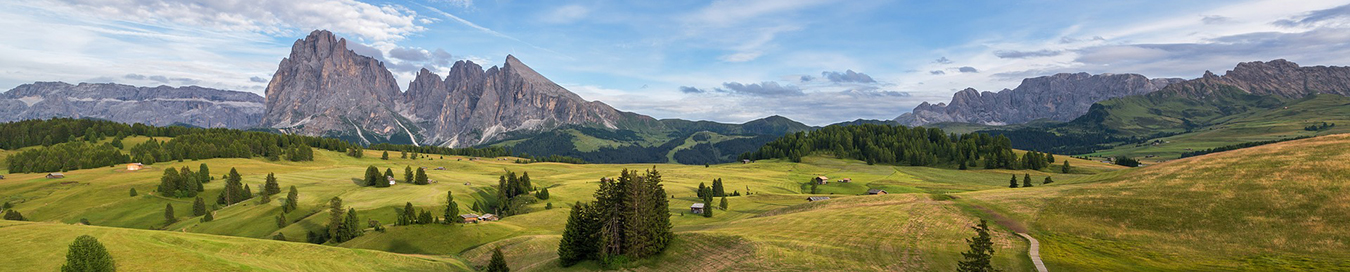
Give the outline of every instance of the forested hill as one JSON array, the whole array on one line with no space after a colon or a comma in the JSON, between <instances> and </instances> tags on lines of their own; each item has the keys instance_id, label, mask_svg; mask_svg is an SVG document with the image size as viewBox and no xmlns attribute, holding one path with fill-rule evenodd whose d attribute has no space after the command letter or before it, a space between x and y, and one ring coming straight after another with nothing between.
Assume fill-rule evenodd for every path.
<instances>
[{"instance_id":1,"label":"forested hill","mask_svg":"<svg viewBox=\"0 0 1350 272\"><path fill-rule=\"evenodd\" d=\"M1054 162L1053 156L1034 152L1019 156L1011 150L1012 142L1006 137L979 133L959 134L948 134L939 128L909 127L894 125L861 124L857 125L830 126L807 133L801 132L790 134L768 143L755 152L741 155L742 159L762 159L785 158L798 163L802 157L815 154L826 154L841 158L849 158L865 161L869 164L899 164L915 166L928 166L951 165L964 169L979 166L989 169L999 168L1016 169L1041 169Z\"/></svg>"}]
</instances>

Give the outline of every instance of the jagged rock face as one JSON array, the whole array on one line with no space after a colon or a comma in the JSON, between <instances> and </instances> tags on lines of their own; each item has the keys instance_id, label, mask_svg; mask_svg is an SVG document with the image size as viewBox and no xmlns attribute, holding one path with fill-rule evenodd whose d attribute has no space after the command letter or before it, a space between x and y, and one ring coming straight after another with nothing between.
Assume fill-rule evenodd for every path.
<instances>
[{"instance_id":1,"label":"jagged rock face","mask_svg":"<svg viewBox=\"0 0 1350 272\"><path fill-rule=\"evenodd\" d=\"M476 145L499 139L507 132L526 130L541 130L566 125L597 125L616 129L618 121L625 117L617 110L603 103L587 101L544 77L522 63L517 58L508 55L504 65L483 70L479 65L466 61L457 62L442 83L436 75L419 75L410 87L403 100L408 104L402 113L426 126L424 143L459 147ZM637 117L651 119L645 116Z\"/></svg>"},{"instance_id":2,"label":"jagged rock face","mask_svg":"<svg viewBox=\"0 0 1350 272\"><path fill-rule=\"evenodd\" d=\"M347 48L345 39L338 39L329 31L314 31L304 39L295 41L290 56L282 60L266 90L266 111L261 125L299 134L358 138L365 142L387 140L395 134L410 133L398 120L399 116L394 110L401 94L394 77L379 60L357 54Z\"/></svg>"},{"instance_id":3,"label":"jagged rock face","mask_svg":"<svg viewBox=\"0 0 1350 272\"><path fill-rule=\"evenodd\" d=\"M1336 66L1319 66L1301 67L1296 63L1281 59L1265 62L1258 61L1240 63L1232 70L1228 71L1222 76L1217 76L1207 71L1201 78L1186 82L1189 86L1199 87L1201 85L1209 86L1226 85L1234 86L1250 93L1261 95L1274 95L1286 98L1297 98L1314 93L1336 94L1344 96L1350 96L1350 67ZM1205 88L1188 88L1194 90L1202 90Z\"/></svg>"},{"instance_id":4,"label":"jagged rock face","mask_svg":"<svg viewBox=\"0 0 1350 272\"><path fill-rule=\"evenodd\" d=\"M39 82L19 86L0 95L0 122L6 122L33 119L47 119L57 117L80 118L94 118L126 123L141 123L149 125L165 126L177 123L203 127L249 128L258 125L264 112L263 98L253 93L219 90L193 86L185 87L138 87L118 84L86 83L75 85L59 82Z\"/></svg>"},{"instance_id":5,"label":"jagged rock face","mask_svg":"<svg viewBox=\"0 0 1350 272\"><path fill-rule=\"evenodd\" d=\"M935 105L925 102L916 107L911 113L906 113L894 119L899 123L914 126L945 122L959 122L995 125L1015 124L1040 119L1049 119L1059 121L1068 121L1085 114L1093 103L1112 98L1149 93L1183 80L1173 78L1149 79L1139 74L1106 74L1092 75L1085 73L1063 73L1055 75L1025 79L1016 89L993 92L982 92L969 88L956 93L950 104L940 103Z\"/></svg>"}]
</instances>

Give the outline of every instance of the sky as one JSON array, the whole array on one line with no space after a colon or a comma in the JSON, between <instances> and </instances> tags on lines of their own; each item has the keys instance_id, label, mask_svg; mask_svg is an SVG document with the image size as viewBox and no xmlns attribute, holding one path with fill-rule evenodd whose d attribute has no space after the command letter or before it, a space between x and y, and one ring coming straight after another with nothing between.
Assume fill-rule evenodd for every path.
<instances>
[{"instance_id":1,"label":"sky","mask_svg":"<svg viewBox=\"0 0 1350 272\"><path fill-rule=\"evenodd\" d=\"M1350 65L1350 1L1299 0L1209 1L884 1L867 0L619 1L416 0L412 1L341 0L183 0L0 0L0 89L38 81L109 82L141 86L199 86L263 94L280 60L289 54L291 45L315 29L325 29L349 40L349 49L382 60L405 88L422 67L444 76L456 60L469 60L487 67L502 64L508 53L587 100L600 100L618 109L663 118L743 122L778 114L813 126L858 119L892 119L922 102L948 102L955 91L967 88L990 91L1014 88L1025 78L1065 72L1136 73L1151 77L1195 78L1210 70L1220 75L1240 62L1285 59L1304 65Z\"/></svg>"}]
</instances>

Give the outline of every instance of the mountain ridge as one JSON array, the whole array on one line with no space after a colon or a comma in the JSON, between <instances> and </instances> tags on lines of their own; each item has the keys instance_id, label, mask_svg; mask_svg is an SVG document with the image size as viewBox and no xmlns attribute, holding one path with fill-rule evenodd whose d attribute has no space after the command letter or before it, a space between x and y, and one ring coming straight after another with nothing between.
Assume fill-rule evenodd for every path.
<instances>
[{"instance_id":1,"label":"mountain ridge","mask_svg":"<svg viewBox=\"0 0 1350 272\"><path fill-rule=\"evenodd\" d=\"M1015 89L1005 89L998 92L979 91L973 88L968 88L954 94L950 103L929 104L926 100L909 113L905 113L892 120L904 125L917 126L935 123L954 122L996 125L1017 124L1039 119L1049 119L1059 121L1069 121L1086 113L1093 103L1112 98L1153 92L1165 86L1183 80L1176 78L1165 78L1151 79L1138 74L1113 74L1107 73L1094 75L1081 73L1065 73L1024 79Z\"/></svg>"}]
</instances>

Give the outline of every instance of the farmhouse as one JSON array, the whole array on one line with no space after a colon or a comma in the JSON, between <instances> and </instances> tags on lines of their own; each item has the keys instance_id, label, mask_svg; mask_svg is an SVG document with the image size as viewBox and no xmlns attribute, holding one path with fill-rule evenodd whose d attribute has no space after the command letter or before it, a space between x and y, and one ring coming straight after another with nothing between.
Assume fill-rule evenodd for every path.
<instances>
[{"instance_id":1,"label":"farmhouse","mask_svg":"<svg viewBox=\"0 0 1350 272\"><path fill-rule=\"evenodd\" d=\"M462 218L462 219L464 223L475 223L479 221L479 215L475 214L463 214L459 216Z\"/></svg>"},{"instance_id":2,"label":"farmhouse","mask_svg":"<svg viewBox=\"0 0 1350 272\"><path fill-rule=\"evenodd\" d=\"M878 189L871 189L867 191L867 194L872 195L877 195L888 194L886 191Z\"/></svg>"},{"instance_id":3,"label":"farmhouse","mask_svg":"<svg viewBox=\"0 0 1350 272\"><path fill-rule=\"evenodd\" d=\"M751 160L747 159L743 159L742 162L742 164L747 164L752 162Z\"/></svg>"},{"instance_id":4,"label":"farmhouse","mask_svg":"<svg viewBox=\"0 0 1350 272\"><path fill-rule=\"evenodd\" d=\"M825 176L818 176L813 179L813 181L819 184L827 184L829 179Z\"/></svg>"},{"instance_id":5,"label":"farmhouse","mask_svg":"<svg viewBox=\"0 0 1350 272\"><path fill-rule=\"evenodd\" d=\"M135 171L142 170L145 166L141 163L129 163L131 164L127 164L127 171Z\"/></svg>"},{"instance_id":6,"label":"farmhouse","mask_svg":"<svg viewBox=\"0 0 1350 272\"><path fill-rule=\"evenodd\" d=\"M51 179L55 179L64 178L64 174L62 173L50 173L46 175L46 178Z\"/></svg>"},{"instance_id":7,"label":"farmhouse","mask_svg":"<svg viewBox=\"0 0 1350 272\"><path fill-rule=\"evenodd\" d=\"M499 218L492 214L485 214L478 217L478 220L483 221L494 221L499 220L497 219Z\"/></svg>"},{"instance_id":8,"label":"farmhouse","mask_svg":"<svg viewBox=\"0 0 1350 272\"><path fill-rule=\"evenodd\" d=\"M826 200L830 199L830 197L823 197L817 196L815 197L809 197L807 198L808 202L812 202Z\"/></svg>"},{"instance_id":9,"label":"farmhouse","mask_svg":"<svg viewBox=\"0 0 1350 272\"><path fill-rule=\"evenodd\" d=\"M851 178L843 178L839 180L838 181L838 182L843 183L849 183L851 182Z\"/></svg>"},{"instance_id":10,"label":"farmhouse","mask_svg":"<svg viewBox=\"0 0 1350 272\"><path fill-rule=\"evenodd\" d=\"M692 213L697 214L702 214L705 208L704 203L693 203L690 208Z\"/></svg>"}]
</instances>

